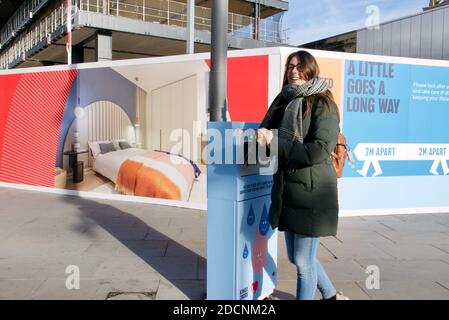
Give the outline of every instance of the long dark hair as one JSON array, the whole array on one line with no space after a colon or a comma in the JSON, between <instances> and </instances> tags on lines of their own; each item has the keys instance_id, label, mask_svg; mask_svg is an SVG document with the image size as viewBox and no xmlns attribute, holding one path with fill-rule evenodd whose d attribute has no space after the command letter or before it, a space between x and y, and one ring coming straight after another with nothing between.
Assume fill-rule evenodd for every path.
<instances>
[{"instance_id":1,"label":"long dark hair","mask_svg":"<svg viewBox=\"0 0 449 320\"><path fill-rule=\"evenodd\" d=\"M301 66L301 70L304 76L306 81L319 76L320 69L316 60L313 55L306 51L301 50L292 53L288 56L286 61L286 65L289 64L292 58L295 57L297 58ZM323 99L328 110L330 111L331 106L335 106L337 113L338 117L340 118L338 107L330 90L325 90L327 91L314 95L314 97L319 99ZM306 110L304 111L304 115L311 111L312 106L312 102L313 96L309 96L305 98L306 104ZM283 80L283 86L289 84L288 80L287 75L288 70L285 68Z\"/></svg>"}]
</instances>

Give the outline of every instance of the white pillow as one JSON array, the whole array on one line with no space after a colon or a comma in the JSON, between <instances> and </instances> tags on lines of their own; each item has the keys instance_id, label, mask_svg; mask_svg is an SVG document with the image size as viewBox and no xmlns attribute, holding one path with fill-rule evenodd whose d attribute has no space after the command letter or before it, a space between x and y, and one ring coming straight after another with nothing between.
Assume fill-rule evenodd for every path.
<instances>
[{"instance_id":1,"label":"white pillow","mask_svg":"<svg viewBox=\"0 0 449 320\"><path fill-rule=\"evenodd\" d=\"M128 141L125 139L117 139L119 140L115 140L114 139L113 144L116 150L121 150L119 143L119 142L124 141Z\"/></svg>"},{"instance_id":2,"label":"white pillow","mask_svg":"<svg viewBox=\"0 0 449 320\"><path fill-rule=\"evenodd\" d=\"M112 142L107 140L105 141L88 141L88 144L94 158L96 158L100 153L101 155L101 150L99 144L102 143L108 143Z\"/></svg>"}]
</instances>

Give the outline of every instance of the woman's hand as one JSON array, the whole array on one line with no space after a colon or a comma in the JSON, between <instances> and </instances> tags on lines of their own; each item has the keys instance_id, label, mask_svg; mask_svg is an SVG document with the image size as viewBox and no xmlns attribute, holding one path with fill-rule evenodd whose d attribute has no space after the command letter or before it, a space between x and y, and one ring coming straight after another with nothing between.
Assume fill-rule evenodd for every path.
<instances>
[{"instance_id":1,"label":"woman's hand","mask_svg":"<svg viewBox=\"0 0 449 320\"><path fill-rule=\"evenodd\" d=\"M261 128L257 130L257 141L260 146L265 146L270 144L273 138L273 132L270 130L265 128Z\"/></svg>"}]
</instances>

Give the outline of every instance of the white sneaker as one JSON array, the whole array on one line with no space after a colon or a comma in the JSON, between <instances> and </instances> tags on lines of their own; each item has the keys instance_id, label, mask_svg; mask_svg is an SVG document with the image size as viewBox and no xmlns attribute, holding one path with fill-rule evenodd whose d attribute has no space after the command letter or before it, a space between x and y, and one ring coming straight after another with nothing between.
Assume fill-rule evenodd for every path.
<instances>
[{"instance_id":1,"label":"white sneaker","mask_svg":"<svg viewBox=\"0 0 449 320\"><path fill-rule=\"evenodd\" d=\"M336 300L350 300L347 296L343 295L344 294L340 291L338 291L336 295Z\"/></svg>"}]
</instances>

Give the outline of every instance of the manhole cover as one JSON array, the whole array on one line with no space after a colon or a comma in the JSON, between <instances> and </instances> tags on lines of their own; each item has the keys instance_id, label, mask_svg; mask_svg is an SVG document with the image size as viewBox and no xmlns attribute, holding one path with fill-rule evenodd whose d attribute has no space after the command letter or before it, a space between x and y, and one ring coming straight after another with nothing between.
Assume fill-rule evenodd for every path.
<instances>
[{"instance_id":1,"label":"manhole cover","mask_svg":"<svg viewBox=\"0 0 449 320\"><path fill-rule=\"evenodd\" d=\"M106 298L106 300L154 300L156 297L156 292L109 292Z\"/></svg>"}]
</instances>

